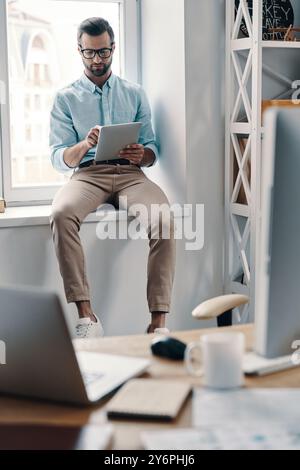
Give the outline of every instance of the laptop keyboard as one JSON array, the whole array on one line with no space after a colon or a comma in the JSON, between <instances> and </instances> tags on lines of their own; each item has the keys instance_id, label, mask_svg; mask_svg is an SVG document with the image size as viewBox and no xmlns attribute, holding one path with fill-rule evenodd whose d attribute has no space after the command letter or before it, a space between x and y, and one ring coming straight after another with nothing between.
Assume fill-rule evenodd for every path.
<instances>
[{"instance_id":1,"label":"laptop keyboard","mask_svg":"<svg viewBox=\"0 0 300 470\"><path fill-rule=\"evenodd\" d=\"M104 374L98 373L82 373L82 377L85 385L87 386L97 381L103 377L104 377Z\"/></svg>"}]
</instances>

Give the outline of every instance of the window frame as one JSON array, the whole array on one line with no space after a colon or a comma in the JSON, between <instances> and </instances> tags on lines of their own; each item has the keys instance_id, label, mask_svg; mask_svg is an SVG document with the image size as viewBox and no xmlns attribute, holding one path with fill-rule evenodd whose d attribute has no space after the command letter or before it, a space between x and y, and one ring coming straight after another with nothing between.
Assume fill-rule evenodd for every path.
<instances>
[{"instance_id":1,"label":"window frame","mask_svg":"<svg viewBox=\"0 0 300 470\"><path fill-rule=\"evenodd\" d=\"M5 103L1 103L1 94L0 97L0 197L4 198L8 206L37 205L47 204L51 203L55 194L61 185L23 187L13 188L12 183L11 158L10 117L9 70L8 55L7 0L0 0L0 44L2 44L0 51L0 91L6 98ZM102 3L119 3L120 7L120 35L121 49L120 51L122 75L127 79L136 83L140 83L141 72L140 63L140 18L139 14L140 8L140 0L72 0L75 1L92 1ZM49 151L49 161L50 159L50 149ZM58 2L63 0L54 0Z\"/></svg>"}]
</instances>

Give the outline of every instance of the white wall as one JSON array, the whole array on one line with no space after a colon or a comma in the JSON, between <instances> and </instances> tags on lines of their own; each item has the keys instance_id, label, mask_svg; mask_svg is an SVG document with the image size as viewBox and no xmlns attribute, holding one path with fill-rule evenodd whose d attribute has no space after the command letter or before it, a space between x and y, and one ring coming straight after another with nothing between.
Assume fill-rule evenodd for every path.
<instances>
[{"instance_id":1,"label":"white wall","mask_svg":"<svg viewBox=\"0 0 300 470\"><path fill-rule=\"evenodd\" d=\"M89 223L82 226L81 234L87 261L87 268L92 294L92 301L95 311L103 321L107 335L139 334L144 332L149 322L149 315L146 297L146 275L148 247L147 241L115 241L111 240L99 241L96 236L96 223ZM49 226L34 226L32 227L4 228L0 229L1 262L0 277L0 285L14 284L39 286L54 290L59 293L71 321L76 318L76 308L74 304L67 305L65 299L60 275L53 245ZM186 263L183 243L179 241L177 255L179 268L177 272L174 292L172 313L169 324L173 330L199 327L198 323L190 317L190 299L186 291Z\"/></svg>"},{"instance_id":2,"label":"white wall","mask_svg":"<svg viewBox=\"0 0 300 470\"><path fill-rule=\"evenodd\" d=\"M156 180L165 190L171 202L186 202L186 98L185 93L186 75L185 52L185 0L141 0L142 30L142 81L152 105L153 120L160 151L160 157L159 164L149 172L149 176Z\"/></svg>"},{"instance_id":3,"label":"white wall","mask_svg":"<svg viewBox=\"0 0 300 470\"><path fill-rule=\"evenodd\" d=\"M200 301L223 292L223 136L222 111L224 23L223 0L142 0L141 16L142 20L142 59L143 83L151 101L155 126L160 141L161 158L158 166L148 171L148 176L160 182L172 202L204 203L206 212L205 227L205 248L199 252L186 252L184 242L177 242L177 263L172 312L169 324L173 330L195 328L208 325L191 319L191 311ZM84 224L81 234L86 253L95 311L102 316L107 335L144 332L148 322L148 312L146 300L146 280L147 242L123 241L98 241L95 235L96 224ZM63 295L62 285L48 225L28 228L0 229L1 262L0 283L13 283L30 284L55 288ZM68 311L75 313L75 306L68 306Z\"/></svg>"},{"instance_id":4,"label":"white wall","mask_svg":"<svg viewBox=\"0 0 300 470\"><path fill-rule=\"evenodd\" d=\"M143 83L150 97L154 114L155 129L160 141L162 151L159 165L148 175L164 187L171 201L205 204L205 248L200 252L191 252L183 251L177 265L177 274L183 295L178 311L178 315L188 314L194 306L204 299L223 293L224 183L224 130L223 111L224 55L225 31L224 0L142 0L142 9Z\"/></svg>"},{"instance_id":5,"label":"white wall","mask_svg":"<svg viewBox=\"0 0 300 470\"><path fill-rule=\"evenodd\" d=\"M225 31L224 0L186 0L185 21L186 81L186 118L187 140L187 178L186 182L188 202L195 204L199 202L205 204L205 246L203 251L196 256L191 253L187 255L187 262L189 266L193 265L193 269L190 275L190 297L193 298L197 293L199 301L223 293L223 254L224 220L224 107L223 99Z\"/></svg>"}]
</instances>

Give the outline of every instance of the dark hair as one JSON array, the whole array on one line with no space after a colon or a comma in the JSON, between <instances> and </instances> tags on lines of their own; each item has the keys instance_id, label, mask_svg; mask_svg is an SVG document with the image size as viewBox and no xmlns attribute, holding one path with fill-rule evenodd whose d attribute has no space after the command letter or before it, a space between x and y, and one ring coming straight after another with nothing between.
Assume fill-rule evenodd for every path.
<instances>
[{"instance_id":1,"label":"dark hair","mask_svg":"<svg viewBox=\"0 0 300 470\"><path fill-rule=\"evenodd\" d=\"M78 29L77 39L79 44L83 34L85 33L91 36L97 36L101 35L106 32L110 35L111 43L114 43L114 33L112 28L108 22L104 19L99 17L93 17L85 20L81 23Z\"/></svg>"}]
</instances>

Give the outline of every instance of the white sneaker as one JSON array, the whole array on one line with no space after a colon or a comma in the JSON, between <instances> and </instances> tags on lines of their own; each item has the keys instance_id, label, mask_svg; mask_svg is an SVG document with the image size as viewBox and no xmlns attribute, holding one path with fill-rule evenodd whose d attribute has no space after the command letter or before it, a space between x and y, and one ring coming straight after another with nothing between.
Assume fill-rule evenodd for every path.
<instances>
[{"instance_id":1,"label":"white sneaker","mask_svg":"<svg viewBox=\"0 0 300 470\"><path fill-rule=\"evenodd\" d=\"M101 323L99 319L96 315L94 315L97 321L98 322L94 322L89 318L85 318L79 319L76 325L76 336L79 340L80 339L99 338L104 336L104 331Z\"/></svg>"},{"instance_id":2,"label":"white sneaker","mask_svg":"<svg viewBox=\"0 0 300 470\"><path fill-rule=\"evenodd\" d=\"M165 335L169 335L170 333L169 329L165 328L156 328L152 334ZM146 329L146 334L149 334L149 329L151 325L150 324L147 330Z\"/></svg>"},{"instance_id":3,"label":"white sneaker","mask_svg":"<svg viewBox=\"0 0 300 470\"><path fill-rule=\"evenodd\" d=\"M170 330L167 328L157 328L154 330L154 334L163 335L168 335L170 334Z\"/></svg>"}]
</instances>

